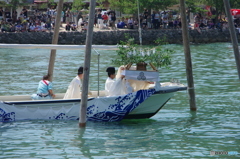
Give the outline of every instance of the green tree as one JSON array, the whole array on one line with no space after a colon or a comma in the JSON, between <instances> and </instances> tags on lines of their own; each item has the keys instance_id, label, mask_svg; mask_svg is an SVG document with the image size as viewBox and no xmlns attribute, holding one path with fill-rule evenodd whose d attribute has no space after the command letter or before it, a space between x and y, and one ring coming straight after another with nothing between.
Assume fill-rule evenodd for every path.
<instances>
[{"instance_id":1,"label":"green tree","mask_svg":"<svg viewBox=\"0 0 240 159\"><path fill-rule=\"evenodd\" d=\"M108 0L108 1L110 4L110 8L113 10L117 10L123 12L121 13L129 14L133 14L137 13L138 6L137 5L137 0ZM142 12L144 8L152 9L157 10L165 10L169 7L173 5L178 3L178 0L139 0L140 11ZM101 3L107 0L98 0L98 2Z\"/></svg>"},{"instance_id":2,"label":"green tree","mask_svg":"<svg viewBox=\"0 0 240 159\"><path fill-rule=\"evenodd\" d=\"M83 0L74 0L73 4L72 5L72 9L75 10L81 10L85 4L84 2L83 4Z\"/></svg>"}]
</instances>

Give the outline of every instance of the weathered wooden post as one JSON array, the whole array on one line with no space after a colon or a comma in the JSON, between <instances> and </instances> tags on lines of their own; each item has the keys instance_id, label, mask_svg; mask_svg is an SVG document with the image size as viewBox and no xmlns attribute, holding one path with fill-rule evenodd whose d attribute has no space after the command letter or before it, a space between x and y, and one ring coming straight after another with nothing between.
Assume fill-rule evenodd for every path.
<instances>
[{"instance_id":1,"label":"weathered wooden post","mask_svg":"<svg viewBox=\"0 0 240 159\"><path fill-rule=\"evenodd\" d=\"M227 16L229 27L231 38L232 43L235 57L235 62L236 60L237 69L239 78L240 80L240 57L239 53L238 42L236 34L236 30L233 23L233 19L230 12L230 7L229 0L222 0L224 1L225 11Z\"/></svg>"},{"instance_id":2,"label":"weathered wooden post","mask_svg":"<svg viewBox=\"0 0 240 159\"><path fill-rule=\"evenodd\" d=\"M188 85L188 90L190 106L190 110L196 111L197 109L195 99L194 83L192 69L191 53L190 50L189 39L188 26L186 17L185 6L185 0L180 0L181 19L182 25L182 32L184 48L185 58L186 70Z\"/></svg>"},{"instance_id":3,"label":"weathered wooden post","mask_svg":"<svg viewBox=\"0 0 240 159\"><path fill-rule=\"evenodd\" d=\"M141 47L142 45L142 29L140 23L140 13L139 8L140 8L139 4L139 0L137 0L138 14L138 20L139 24L138 22L139 28L138 26L139 34L139 40Z\"/></svg>"},{"instance_id":4,"label":"weathered wooden post","mask_svg":"<svg viewBox=\"0 0 240 159\"><path fill-rule=\"evenodd\" d=\"M63 1L65 0L59 0L57 7L57 13L55 23L54 31L52 40L52 44L56 44L58 43L59 31L61 18L61 14L63 7ZM57 50L53 49L51 51L49 63L48 69L48 73L50 76L50 80L51 82L53 78L54 62L55 64L56 51Z\"/></svg>"},{"instance_id":5,"label":"weathered wooden post","mask_svg":"<svg viewBox=\"0 0 240 159\"><path fill-rule=\"evenodd\" d=\"M90 68L91 52L92 44L93 30L95 14L95 10L96 0L91 0L90 3L90 8L88 25L86 39L85 58L84 62L83 81L82 91L80 108L79 127L85 127L86 125L86 112L88 96L88 92L89 76Z\"/></svg>"}]
</instances>

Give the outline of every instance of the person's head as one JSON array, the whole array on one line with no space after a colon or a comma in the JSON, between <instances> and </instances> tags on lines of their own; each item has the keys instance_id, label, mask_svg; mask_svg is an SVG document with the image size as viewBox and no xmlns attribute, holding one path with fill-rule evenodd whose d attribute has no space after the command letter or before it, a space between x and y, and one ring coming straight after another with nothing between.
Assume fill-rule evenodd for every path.
<instances>
[{"instance_id":1,"label":"person's head","mask_svg":"<svg viewBox=\"0 0 240 159\"><path fill-rule=\"evenodd\" d=\"M43 80L49 80L50 76L49 73L48 75L45 75L43 76Z\"/></svg>"},{"instance_id":2,"label":"person's head","mask_svg":"<svg viewBox=\"0 0 240 159\"><path fill-rule=\"evenodd\" d=\"M114 79L116 75L115 74L115 68L113 67L108 67L106 70L107 73L108 71L108 77L112 79Z\"/></svg>"},{"instance_id":3,"label":"person's head","mask_svg":"<svg viewBox=\"0 0 240 159\"><path fill-rule=\"evenodd\" d=\"M78 70L78 75L81 80L83 77L83 67L81 65Z\"/></svg>"}]
</instances>

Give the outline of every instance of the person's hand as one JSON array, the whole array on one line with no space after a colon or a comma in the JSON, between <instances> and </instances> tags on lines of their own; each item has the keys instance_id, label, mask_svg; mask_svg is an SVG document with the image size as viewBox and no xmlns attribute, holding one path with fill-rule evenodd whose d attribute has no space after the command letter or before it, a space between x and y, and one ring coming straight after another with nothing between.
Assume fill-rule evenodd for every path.
<instances>
[{"instance_id":1,"label":"person's hand","mask_svg":"<svg viewBox=\"0 0 240 159\"><path fill-rule=\"evenodd\" d=\"M149 84L154 84L154 82L150 82L148 81Z\"/></svg>"},{"instance_id":2,"label":"person's hand","mask_svg":"<svg viewBox=\"0 0 240 159\"><path fill-rule=\"evenodd\" d=\"M55 98L57 96L55 94L51 94L52 98Z\"/></svg>"},{"instance_id":3,"label":"person's hand","mask_svg":"<svg viewBox=\"0 0 240 159\"><path fill-rule=\"evenodd\" d=\"M121 75L121 79L125 78L125 75Z\"/></svg>"}]
</instances>

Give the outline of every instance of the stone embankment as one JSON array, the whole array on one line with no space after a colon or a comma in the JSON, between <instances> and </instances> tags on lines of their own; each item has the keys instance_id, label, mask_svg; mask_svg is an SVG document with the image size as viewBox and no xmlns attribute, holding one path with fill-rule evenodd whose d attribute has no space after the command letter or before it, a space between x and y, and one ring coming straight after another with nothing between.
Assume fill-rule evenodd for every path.
<instances>
[{"instance_id":1,"label":"stone embankment","mask_svg":"<svg viewBox=\"0 0 240 159\"><path fill-rule=\"evenodd\" d=\"M19 33L0 33L0 43L23 44L51 44L53 32L23 32ZM139 42L139 34L137 30L118 30L116 31L94 31L93 38L93 44L98 45L116 45L121 40L125 40L125 33L135 38L136 42ZM189 30L189 37L191 43L203 43L226 42L231 42L229 30L222 31L214 30L205 30L200 33L195 30ZM142 40L144 45L155 43L154 42L156 39L166 37L167 42L171 44L182 44L182 30L142 30ZM70 44L68 45L75 44L80 45L85 44L86 34L86 30L81 32L59 32L59 44ZM240 40L240 36L238 33L238 40Z\"/></svg>"}]
</instances>

